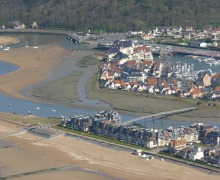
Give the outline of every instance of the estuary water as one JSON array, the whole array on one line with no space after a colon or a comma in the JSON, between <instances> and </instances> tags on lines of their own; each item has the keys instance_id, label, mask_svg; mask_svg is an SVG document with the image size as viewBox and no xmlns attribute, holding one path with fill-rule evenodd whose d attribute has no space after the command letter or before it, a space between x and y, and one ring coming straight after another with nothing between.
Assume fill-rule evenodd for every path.
<instances>
[{"instance_id":1,"label":"estuary water","mask_svg":"<svg viewBox=\"0 0 220 180\"><path fill-rule=\"evenodd\" d=\"M0 94L0 112L17 113L15 114L27 115L29 111L34 115L45 117L56 117L65 116L67 117L71 115L85 115L92 116L99 111L97 111L84 108L78 108L57 104L53 104L42 102L38 102L28 101L7 96L1 93ZM58 45L70 50L82 49L91 51L81 44L79 47L67 41L65 35L43 34L24 33L20 34L16 33L5 33L2 35L14 36L20 38L20 43L15 45L11 45L10 48L14 48L23 47L27 45L29 46L48 45ZM156 119L154 128L165 128L169 126L177 127L182 126L188 126L193 123L193 121L185 122L179 122L170 120L166 120ZM199 63L194 66L196 70L202 69L203 65L198 62L194 62L192 58L180 56L170 56L168 60L171 61L181 61L181 63ZM72 73L72 68L65 69L65 71L61 71L67 67L63 65L59 68L55 68L55 69L50 79L54 80L55 79L60 78L69 74ZM6 74L16 70L19 68L18 66L13 64L7 63L0 61L0 75ZM152 119L147 119L141 122L149 128L153 128ZM123 121L131 120L135 117L122 114L120 114ZM64 59L64 63L71 64L74 66L71 59ZM220 127L220 123L215 123L214 126ZM213 69L213 71L219 70L217 66L217 69ZM93 102L97 103L98 99ZM216 68L214 67L209 67L210 68ZM105 106L103 106L104 111ZM208 67L203 68L207 69Z\"/></svg>"}]
</instances>

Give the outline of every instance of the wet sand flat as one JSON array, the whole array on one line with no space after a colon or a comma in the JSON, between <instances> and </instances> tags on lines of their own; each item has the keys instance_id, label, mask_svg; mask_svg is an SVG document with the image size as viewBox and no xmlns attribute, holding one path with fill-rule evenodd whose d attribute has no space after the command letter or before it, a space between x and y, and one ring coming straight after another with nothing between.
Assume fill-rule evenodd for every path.
<instances>
[{"instance_id":1,"label":"wet sand flat","mask_svg":"<svg viewBox=\"0 0 220 180\"><path fill-rule=\"evenodd\" d=\"M0 45L4 45L15 44L19 42L19 39L14 37L6 36L0 36Z\"/></svg>"},{"instance_id":2,"label":"wet sand flat","mask_svg":"<svg viewBox=\"0 0 220 180\"><path fill-rule=\"evenodd\" d=\"M0 85L1 83L0 91L10 96L21 98L28 98L21 94L21 90L29 86L40 82L48 78L50 75L54 66L58 64L66 57L70 56L76 52L69 52L61 47L55 46L40 46L35 51L32 47L27 48L23 48L13 49L9 51L0 51L1 60L19 65L20 67L18 70L5 75L0 76Z\"/></svg>"}]
</instances>

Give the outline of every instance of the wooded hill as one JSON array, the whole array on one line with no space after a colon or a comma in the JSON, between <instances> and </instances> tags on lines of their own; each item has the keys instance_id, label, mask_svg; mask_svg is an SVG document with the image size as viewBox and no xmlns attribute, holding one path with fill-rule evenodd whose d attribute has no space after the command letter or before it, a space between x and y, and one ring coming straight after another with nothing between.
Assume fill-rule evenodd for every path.
<instances>
[{"instance_id":1,"label":"wooded hill","mask_svg":"<svg viewBox=\"0 0 220 180\"><path fill-rule=\"evenodd\" d=\"M220 0L0 0L0 25L8 26L12 22L16 20L29 25L35 20L42 28L62 28L76 30L87 30L116 31L145 30L157 26L187 26L191 25L195 26L214 25L216 26L220 24Z\"/></svg>"}]
</instances>

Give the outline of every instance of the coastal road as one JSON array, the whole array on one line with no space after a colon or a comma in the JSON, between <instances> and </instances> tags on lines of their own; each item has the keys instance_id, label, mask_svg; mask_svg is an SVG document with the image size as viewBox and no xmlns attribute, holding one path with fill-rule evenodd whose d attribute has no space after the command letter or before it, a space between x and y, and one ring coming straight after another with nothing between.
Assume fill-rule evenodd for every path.
<instances>
[{"instance_id":1,"label":"coastal road","mask_svg":"<svg viewBox=\"0 0 220 180\"><path fill-rule=\"evenodd\" d=\"M161 112L149 115L143 116L136 118L133 119L125 122L121 124L125 125L130 124L131 124L131 123L139 121L144 119L158 117L162 117L166 116L180 113L185 112L191 111L197 108L198 107L189 107L191 108L187 108L174 110L163 112Z\"/></svg>"}]
</instances>

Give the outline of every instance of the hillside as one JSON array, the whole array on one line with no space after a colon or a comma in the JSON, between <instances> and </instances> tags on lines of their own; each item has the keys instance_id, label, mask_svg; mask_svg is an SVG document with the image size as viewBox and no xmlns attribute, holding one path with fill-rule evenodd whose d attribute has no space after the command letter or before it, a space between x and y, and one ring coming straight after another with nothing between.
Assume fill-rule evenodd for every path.
<instances>
[{"instance_id":1,"label":"hillside","mask_svg":"<svg viewBox=\"0 0 220 180\"><path fill-rule=\"evenodd\" d=\"M17 20L26 24L30 24L34 21L37 21L40 26L44 28L52 28L52 27L76 30L86 30L117 31L140 30L145 30L155 26L180 26L190 25L201 26L210 24L215 25L220 25L220 0L101 0L46 0L0 0L0 25L8 25L13 21Z\"/></svg>"}]
</instances>

